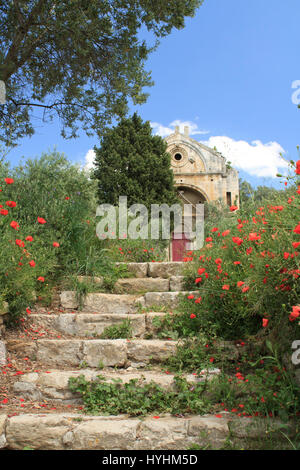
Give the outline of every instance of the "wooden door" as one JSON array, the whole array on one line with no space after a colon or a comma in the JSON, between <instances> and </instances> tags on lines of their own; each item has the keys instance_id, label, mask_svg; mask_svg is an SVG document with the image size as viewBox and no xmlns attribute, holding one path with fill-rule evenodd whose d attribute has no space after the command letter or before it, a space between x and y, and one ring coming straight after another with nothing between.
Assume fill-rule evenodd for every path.
<instances>
[{"instance_id":1,"label":"wooden door","mask_svg":"<svg viewBox=\"0 0 300 470\"><path fill-rule=\"evenodd\" d=\"M181 238L174 238L174 232L172 235L172 261L183 261L184 257L186 256L186 252L188 249L187 243L188 244L190 239L186 238L185 233L181 233Z\"/></svg>"}]
</instances>

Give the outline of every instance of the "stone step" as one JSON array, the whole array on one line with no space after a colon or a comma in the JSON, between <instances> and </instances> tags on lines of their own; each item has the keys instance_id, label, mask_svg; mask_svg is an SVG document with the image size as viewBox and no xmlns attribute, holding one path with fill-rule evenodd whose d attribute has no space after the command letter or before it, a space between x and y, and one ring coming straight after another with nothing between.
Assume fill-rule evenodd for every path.
<instances>
[{"instance_id":1,"label":"stone step","mask_svg":"<svg viewBox=\"0 0 300 470\"><path fill-rule=\"evenodd\" d=\"M39 402L44 401L55 403L74 404L82 404L81 398L72 393L67 385L70 378L75 378L83 375L87 381L94 381L99 376L109 384L116 380L120 380L124 383L128 383L131 380L138 380L141 385L149 383L153 381L162 388L167 390L174 389L175 384L174 379L174 374L147 370L141 372L137 370L130 370L112 371L110 370L96 371L92 369L82 369L73 371L51 370L44 372L34 372L25 374L20 377L19 381L15 382L13 388L15 396L21 396L24 400L37 401ZM199 375L189 374L183 375L189 383L193 384L212 379L216 374L220 373L220 369L212 369L208 370L203 370Z\"/></svg>"},{"instance_id":2,"label":"stone step","mask_svg":"<svg viewBox=\"0 0 300 470\"><path fill-rule=\"evenodd\" d=\"M124 278L118 279L113 288L113 294L129 294L144 293L150 291L158 292L179 291L184 290L184 276L172 276L169 278L140 277L130 278ZM98 278L94 278L87 276L78 276L77 278L80 283L85 282L99 286L99 289L103 284L103 279Z\"/></svg>"},{"instance_id":3,"label":"stone step","mask_svg":"<svg viewBox=\"0 0 300 470\"><path fill-rule=\"evenodd\" d=\"M139 295L114 294L98 293L88 293L83 302L82 310L91 311L98 313L111 314L109 313L120 314L124 314L135 313L144 302L144 298ZM72 291L63 291L60 295L60 300L61 306L65 309L77 309L79 306L79 302L76 295L76 292Z\"/></svg>"},{"instance_id":4,"label":"stone step","mask_svg":"<svg viewBox=\"0 0 300 470\"><path fill-rule=\"evenodd\" d=\"M88 416L71 413L52 413L48 414L42 413L20 414L16 416L7 415L2 412L0 416L0 449L22 450L28 448L35 450L185 450L195 443L204 448L210 446L214 449L220 449L230 436L230 415L225 413L221 419L213 415L178 417L163 415L159 417L152 416L142 419L129 417L125 415L115 416ZM266 431L265 427L259 431L263 435ZM246 420L245 425L249 425L249 420ZM100 456L100 464L101 462L104 456Z\"/></svg>"},{"instance_id":5,"label":"stone step","mask_svg":"<svg viewBox=\"0 0 300 470\"><path fill-rule=\"evenodd\" d=\"M149 416L141 419L137 417L131 418L126 415L110 416L89 416L72 413L37 413L10 415L1 412L0 417L0 448L8 450L21 450L25 448L35 450L127 450L131 451L150 450L187 450L196 444L199 449L219 450L228 448L228 444L234 449L260 449L271 429L273 448L277 450L287 450L287 440L282 431L283 426L288 434L295 435L292 423L285 424L277 419L258 419L240 418L226 412L216 415L208 414L200 416L173 416L165 414L158 416ZM197 452L193 452L182 457L181 463L199 463ZM100 464L108 464L110 458L116 458L105 453L99 457ZM169 455L165 457L174 460L178 464L179 455ZM133 466L139 456L132 454ZM150 465L154 461L149 459Z\"/></svg>"},{"instance_id":6,"label":"stone step","mask_svg":"<svg viewBox=\"0 0 300 470\"><path fill-rule=\"evenodd\" d=\"M109 314L124 314L135 313L142 307L151 308L152 306L156 306L172 308L177 306L182 296L187 296L190 294L199 295L199 291L195 292L174 291L170 292L148 292L143 295L125 294L88 293L83 300L81 311ZM62 308L67 309L75 310L79 308L79 303L75 291L63 291L60 295L60 301Z\"/></svg>"},{"instance_id":7,"label":"stone step","mask_svg":"<svg viewBox=\"0 0 300 470\"><path fill-rule=\"evenodd\" d=\"M169 278L172 276L178 276L182 275L183 270L186 265L186 263L182 262L159 262L157 263L148 263L148 275L149 277L160 278Z\"/></svg>"},{"instance_id":8,"label":"stone step","mask_svg":"<svg viewBox=\"0 0 300 470\"><path fill-rule=\"evenodd\" d=\"M150 308L155 309L155 307L159 307L174 308L178 307L181 299L190 295L193 295L199 297L199 291L194 292L174 291L172 292L148 292L144 295L143 302L145 308Z\"/></svg>"},{"instance_id":9,"label":"stone step","mask_svg":"<svg viewBox=\"0 0 300 470\"><path fill-rule=\"evenodd\" d=\"M183 270L186 264L187 263L181 262L160 262L138 263L120 263L115 264L117 265L122 265L127 267L127 270L137 278L151 277L158 278L169 278L172 276L177 276L182 275Z\"/></svg>"},{"instance_id":10,"label":"stone step","mask_svg":"<svg viewBox=\"0 0 300 470\"><path fill-rule=\"evenodd\" d=\"M143 278L127 278L119 279L114 286L114 292L118 294L126 293L124 294L144 293L149 291L164 292L168 292L170 289L170 280L161 278L152 278L147 277Z\"/></svg>"},{"instance_id":11,"label":"stone step","mask_svg":"<svg viewBox=\"0 0 300 470\"><path fill-rule=\"evenodd\" d=\"M154 312L130 314L108 314L86 313L77 313L46 314L31 314L28 322L33 328L40 327L47 331L50 330L65 335L84 337L96 337L101 335L107 327L119 326L126 321L130 321L131 333L131 337L144 337L155 336L157 329L153 323L153 319L158 317L162 318L167 314L163 312Z\"/></svg>"},{"instance_id":12,"label":"stone step","mask_svg":"<svg viewBox=\"0 0 300 470\"><path fill-rule=\"evenodd\" d=\"M18 353L37 361L47 367L64 368L79 367L83 366L100 369L106 367L115 367L120 368L132 366L133 367L144 367L149 364L161 363L176 352L177 341L152 339L153 340L133 339L134 340L120 339L109 340L103 339L40 339L35 341L11 342L7 341L6 345L8 353L15 353L17 348Z\"/></svg>"}]
</instances>

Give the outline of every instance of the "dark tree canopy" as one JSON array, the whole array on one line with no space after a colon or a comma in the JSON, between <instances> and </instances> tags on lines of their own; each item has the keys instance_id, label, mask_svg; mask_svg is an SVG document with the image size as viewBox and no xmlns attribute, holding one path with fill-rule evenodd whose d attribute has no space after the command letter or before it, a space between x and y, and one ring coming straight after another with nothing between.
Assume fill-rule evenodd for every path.
<instances>
[{"instance_id":1,"label":"dark tree canopy","mask_svg":"<svg viewBox=\"0 0 300 470\"><path fill-rule=\"evenodd\" d=\"M167 144L161 137L152 135L152 130L149 122L144 122L136 113L130 118L124 119L115 127L107 131L101 140L101 148L95 148L96 155L94 176L98 181L98 194L100 203L107 203L118 206L119 202L119 196L127 196L128 207L135 203L143 204L149 209L152 204L169 204L178 203L171 166L170 155L166 152Z\"/></svg>"},{"instance_id":2,"label":"dark tree canopy","mask_svg":"<svg viewBox=\"0 0 300 470\"><path fill-rule=\"evenodd\" d=\"M201 5L202 0L25 0L0 0L0 80L4 81L6 86L6 105L0 105L0 138L6 145L12 145L21 137L35 133L31 115L39 109L44 120L51 120L57 115L60 119L63 137L77 137L79 128L83 129L90 135L95 133L100 135L104 128L118 118L125 117L129 98L136 104L144 103L147 96L142 89L152 84L150 74L143 69L148 54L155 48L140 38L142 28L147 29L156 40L156 46L160 38L169 34L173 28L183 28L185 17L193 16L197 7Z\"/></svg>"}]
</instances>

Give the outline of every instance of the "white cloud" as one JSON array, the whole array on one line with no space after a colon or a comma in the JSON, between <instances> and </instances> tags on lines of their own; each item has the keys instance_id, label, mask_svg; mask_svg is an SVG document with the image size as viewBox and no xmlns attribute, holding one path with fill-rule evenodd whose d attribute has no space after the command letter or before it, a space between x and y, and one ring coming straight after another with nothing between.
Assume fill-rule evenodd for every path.
<instances>
[{"instance_id":1,"label":"white cloud","mask_svg":"<svg viewBox=\"0 0 300 470\"><path fill-rule=\"evenodd\" d=\"M90 170L94 168L95 152L93 149L89 149L84 158L84 169L86 170Z\"/></svg>"},{"instance_id":2,"label":"white cloud","mask_svg":"<svg viewBox=\"0 0 300 470\"><path fill-rule=\"evenodd\" d=\"M161 136L161 137L165 137L173 133L174 133L175 127L175 126L179 126L179 131L184 134L184 127L187 126L189 127L189 133L191 136L194 135L202 135L209 134L209 131L199 129L197 124L191 121L182 121L177 119L172 122L167 126L163 126L162 124L156 122L152 122L150 123L152 128L153 128L155 134Z\"/></svg>"},{"instance_id":3,"label":"white cloud","mask_svg":"<svg viewBox=\"0 0 300 470\"><path fill-rule=\"evenodd\" d=\"M240 169L252 175L259 177L275 177L277 173L285 173L285 171L288 167L288 163L284 160L280 154L284 155L285 151L279 143L274 141L263 144L260 140L256 140L250 143L242 140L238 141L226 136L212 136L206 141L202 143L211 148L216 147L219 152L228 160L232 163L233 167Z\"/></svg>"}]
</instances>

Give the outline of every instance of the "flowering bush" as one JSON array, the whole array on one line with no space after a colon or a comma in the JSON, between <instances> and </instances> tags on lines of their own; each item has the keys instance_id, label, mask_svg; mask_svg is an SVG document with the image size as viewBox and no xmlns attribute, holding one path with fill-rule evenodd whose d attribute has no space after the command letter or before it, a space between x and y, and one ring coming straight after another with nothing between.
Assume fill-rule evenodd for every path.
<instances>
[{"instance_id":1,"label":"flowering bush","mask_svg":"<svg viewBox=\"0 0 300 470\"><path fill-rule=\"evenodd\" d=\"M167 247L166 242L162 241L156 241L155 244L150 240L135 240L126 239L122 240L117 240L115 241L111 240L107 241L107 246L110 254L110 258L118 262L155 262L164 261L166 256L166 251Z\"/></svg>"},{"instance_id":2,"label":"flowering bush","mask_svg":"<svg viewBox=\"0 0 300 470\"><path fill-rule=\"evenodd\" d=\"M47 222L37 218L33 222L32 226L19 224L15 212L18 203L7 198L8 186L13 186L14 182L14 178L5 178L4 183L1 188L0 197L0 227L1 245L0 268L0 293L1 299L8 302L11 316L13 320L21 311L25 311L26 307L31 304L43 289L42 285L45 283L45 274L52 270L55 264L55 257L54 248L49 241L45 243L43 240L42 225ZM32 228L35 224L35 235L32 237Z\"/></svg>"},{"instance_id":3,"label":"flowering bush","mask_svg":"<svg viewBox=\"0 0 300 470\"><path fill-rule=\"evenodd\" d=\"M82 170L71 165L62 155L55 153L44 155L38 160L30 160L12 171L5 165L0 166L0 227L1 245L0 268L0 299L8 301L11 319L16 318L37 299L48 297L52 286L58 283L60 278L72 273L94 273L101 263L99 254L101 245L95 234L95 222L92 222L96 212L95 185Z\"/></svg>"},{"instance_id":4,"label":"flowering bush","mask_svg":"<svg viewBox=\"0 0 300 470\"><path fill-rule=\"evenodd\" d=\"M237 339L243 336L255 334L263 327L275 335L279 335L288 328L287 324L292 323L299 328L300 309L299 302L300 221L299 213L300 189L295 175L293 185L279 196L279 200L264 204L251 210L234 212L227 226L213 226L207 235L205 245L197 257L187 258L191 260L187 276L187 287L200 293L185 299L185 308L190 314L189 318L198 328L227 339ZM297 162L295 172L299 174L299 163Z\"/></svg>"}]
</instances>

